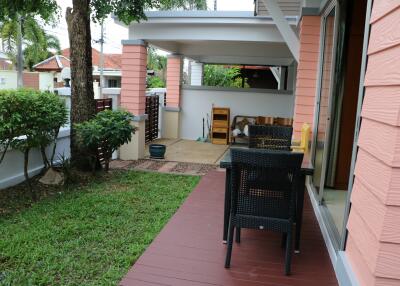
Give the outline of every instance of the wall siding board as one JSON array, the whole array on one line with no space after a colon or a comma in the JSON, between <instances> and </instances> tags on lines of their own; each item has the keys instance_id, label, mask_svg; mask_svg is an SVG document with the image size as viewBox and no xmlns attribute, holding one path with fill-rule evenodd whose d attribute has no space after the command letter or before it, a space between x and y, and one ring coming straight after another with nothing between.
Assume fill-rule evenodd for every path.
<instances>
[{"instance_id":1,"label":"wall siding board","mask_svg":"<svg viewBox=\"0 0 400 286\"><path fill-rule=\"evenodd\" d=\"M373 24L375 23L382 18L386 16L394 10L399 7L400 7L400 2L397 0L381 0L379 1L374 1L371 16L370 23Z\"/></svg>"},{"instance_id":2,"label":"wall siding board","mask_svg":"<svg viewBox=\"0 0 400 286\"><path fill-rule=\"evenodd\" d=\"M380 277L374 275L369 271L367 266L364 260L364 256L356 247L357 243L350 234L347 240L346 252L353 270L356 272L358 281L360 286L399 286L399 280L395 279Z\"/></svg>"},{"instance_id":3,"label":"wall siding board","mask_svg":"<svg viewBox=\"0 0 400 286\"><path fill-rule=\"evenodd\" d=\"M400 27L400 6L394 10L389 14L385 17L378 21L372 26L371 33L370 44L368 48L368 53L370 54L375 53L380 51L400 44L400 29L389 29L393 26L396 27Z\"/></svg>"},{"instance_id":4,"label":"wall siding board","mask_svg":"<svg viewBox=\"0 0 400 286\"><path fill-rule=\"evenodd\" d=\"M297 72L296 91L294 114L294 138L299 140L301 134L299 126L306 122L311 125L313 124L315 104L315 100L317 80L319 53L320 27L320 16L303 16L300 23L299 35L300 45L300 55Z\"/></svg>"},{"instance_id":5,"label":"wall siding board","mask_svg":"<svg viewBox=\"0 0 400 286\"><path fill-rule=\"evenodd\" d=\"M400 70L393 60L399 58L400 52L400 45L387 49L381 52L375 53L369 56L368 61L368 65L366 74L365 79L365 86L381 86L400 85Z\"/></svg>"},{"instance_id":6,"label":"wall siding board","mask_svg":"<svg viewBox=\"0 0 400 286\"><path fill-rule=\"evenodd\" d=\"M396 126L400 126L400 84L399 86L375 87L370 87L366 90L363 105L362 113L362 117L377 121L391 125Z\"/></svg>"},{"instance_id":7,"label":"wall siding board","mask_svg":"<svg viewBox=\"0 0 400 286\"><path fill-rule=\"evenodd\" d=\"M361 285L374 286L387 286L400 285L400 164L400 63L396 60L400 53L400 0L375 0L372 8L370 38L368 50L369 55L365 79L365 95L361 115L363 117L358 144L359 148L355 169L355 181L351 198L352 206L347 227L349 232L346 248L346 254Z\"/></svg>"},{"instance_id":8,"label":"wall siding board","mask_svg":"<svg viewBox=\"0 0 400 286\"><path fill-rule=\"evenodd\" d=\"M381 235L381 230L383 226L384 222L386 209L384 204L377 198L373 191L371 191L356 177L354 184L351 198L352 206L365 220L364 220L377 239L379 239Z\"/></svg>"},{"instance_id":9,"label":"wall siding board","mask_svg":"<svg viewBox=\"0 0 400 286\"><path fill-rule=\"evenodd\" d=\"M359 180L370 190L374 192L375 196L385 204L388 205L400 206L400 168L393 168L385 164L380 160L376 158L361 148L360 148L358 152L356 165L354 173Z\"/></svg>"},{"instance_id":10,"label":"wall siding board","mask_svg":"<svg viewBox=\"0 0 400 286\"><path fill-rule=\"evenodd\" d=\"M388 165L392 167L400 167L400 128L368 119L369 118L364 118L362 123L363 127L360 132L358 144L364 150L368 152L373 156L383 161Z\"/></svg>"}]
</instances>

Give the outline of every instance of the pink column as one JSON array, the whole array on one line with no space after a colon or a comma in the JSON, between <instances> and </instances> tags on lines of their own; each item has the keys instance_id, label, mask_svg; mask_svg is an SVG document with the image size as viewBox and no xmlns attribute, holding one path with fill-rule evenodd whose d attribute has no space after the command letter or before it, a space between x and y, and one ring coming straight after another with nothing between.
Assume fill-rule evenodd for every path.
<instances>
[{"instance_id":1,"label":"pink column","mask_svg":"<svg viewBox=\"0 0 400 286\"><path fill-rule=\"evenodd\" d=\"M147 53L146 42L139 40L122 40L123 48L123 52L121 61L122 67L121 92L121 107L136 115L132 123L137 129L130 142L120 147L120 159L127 160L136 160L144 157L145 151L145 120L147 116L145 113L146 89L147 61Z\"/></svg>"},{"instance_id":2,"label":"pink column","mask_svg":"<svg viewBox=\"0 0 400 286\"><path fill-rule=\"evenodd\" d=\"M307 122L312 128L314 117L315 100L316 92L319 56L320 36L320 24L321 20L319 16L303 16L300 23L300 30L299 34L300 38L300 56L297 71L296 90L294 114L294 121L293 125L294 129L294 139L300 139L302 124Z\"/></svg>"},{"instance_id":3,"label":"pink column","mask_svg":"<svg viewBox=\"0 0 400 286\"><path fill-rule=\"evenodd\" d=\"M400 1L394 1L374 0L370 23L371 25L368 53L368 62L365 80L365 94L362 110L362 120L358 144L359 147L355 170L355 179L351 198L352 206L347 227L349 231L345 253L357 278L360 285L369 286L382 285L389 286L400 285L400 63L399 59L400 55Z\"/></svg>"},{"instance_id":4,"label":"pink column","mask_svg":"<svg viewBox=\"0 0 400 286\"><path fill-rule=\"evenodd\" d=\"M167 106L170 107L176 107L176 108L180 107L180 91L181 81L182 61L182 57L179 55L169 55L167 61L167 78L166 82L167 92Z\"/></svg>"},{"instance_id":5,"label":"pink column","mask_svg":"<svg viewBox=\"0 0 400 286\"><path fill-rule=\"evenodd\" d=\"M123 47L123 52L121 61L122 67L121 94L121 107L131 112L136 116L140 116L145 114L145 102L147 66L147 50L145 42L140 40L128 40L122 41Z\"/></svg>"}]
</instances>

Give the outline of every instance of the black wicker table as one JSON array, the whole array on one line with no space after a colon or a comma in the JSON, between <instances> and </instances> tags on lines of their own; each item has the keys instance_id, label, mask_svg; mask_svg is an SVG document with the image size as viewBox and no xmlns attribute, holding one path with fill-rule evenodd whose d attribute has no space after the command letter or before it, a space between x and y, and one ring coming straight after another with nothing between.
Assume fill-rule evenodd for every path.
<instances>
[{"instance_id":1,"label":"black wicker table","mask_svg":"<svg viewBox=\"0 0 400 286\"><path fill-rule=\"evenodd\" d=\"M302 221L305 188L305 184L306 176L313 175L314 168L310 159L309 153L305 153L303 159L301 170L301 174L300 183L297 190L296 197L296 219L295 242L295 252L298 253L300 252L300 237ZM229 223L229 219L231 204L230 177L231 179L231 159L230 148L224 156L220 162L220 167L226 169L225 197L224 206L224 219L223 238L223 242L226 243L227 239ZM239 148L248 148L246 147L236 147Z\"/></svg>"}]
</instances>

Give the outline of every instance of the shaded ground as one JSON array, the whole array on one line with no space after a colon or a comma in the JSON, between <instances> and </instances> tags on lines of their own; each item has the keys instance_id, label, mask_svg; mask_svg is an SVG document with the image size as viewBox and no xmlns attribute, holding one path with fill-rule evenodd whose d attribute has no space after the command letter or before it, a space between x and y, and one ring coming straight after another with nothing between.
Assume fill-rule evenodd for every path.
<instances>
[{"instance_id":1,"label":"shaded ground","mask_svg":"<svg viewBox=\"0 0 400 286\"><path fill-rule=\"evenodd\" d=\"M23 185L0 191L0 200L3 206L3 212L0 216L1 237L0 242L0 285L116 285L182 203L200 179L193 176L178 176L174 175L132 171L114 171L107 175L91 179L82 185L76 184L65 187L42 189L38 182L33 183L42 195L40 201L32 203L23 191Z\"/></svg>"},{"instance_id":2,"label":"shaded ground","mask_svg":"<svg viewBox=\"0 0 400 286\"><path fill-rule=\"evenodd\" d=\"M209 143L190 140L180 139L157 139L151 143L159 144L163 144L167 146L167 150L165 156L166 161L182 162L187 163L212 164L217 165L224 154L228 150L229 146L227 145L217 145ZM146 149L146 158L150 157L147 144Z\"/></svg>"}]
</instances>

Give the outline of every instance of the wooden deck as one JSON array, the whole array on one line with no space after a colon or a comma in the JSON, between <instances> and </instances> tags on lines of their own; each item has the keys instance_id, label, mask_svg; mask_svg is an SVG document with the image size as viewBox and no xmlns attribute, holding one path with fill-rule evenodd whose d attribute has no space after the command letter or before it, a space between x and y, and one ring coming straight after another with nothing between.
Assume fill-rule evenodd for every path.
<instances>
[{"instance_id":1,"label":"wooden deck","mask_svg":"<svg viewBox=\"0 0 400 286\"><path fill-rule=\"evenodd\" d=\"M338 285L321 233L310 204L308 196L306 198L304 213L301 246L301 254L293 254L292 275L284 276L284 250L280 248L280 235L264 231L242 230L242 239L241 244L234 243L231 266L230 270L224 268L224 262L226 251L226 245L222 244L224 187L224 172L213 171L203 177L199 184L189 197L123 279L120 284L126 286L158 286L162 285L185 286L228 285L236 286L269 285L273 286L298 285L317 286Z\"/></svg>"}]
</instances>

